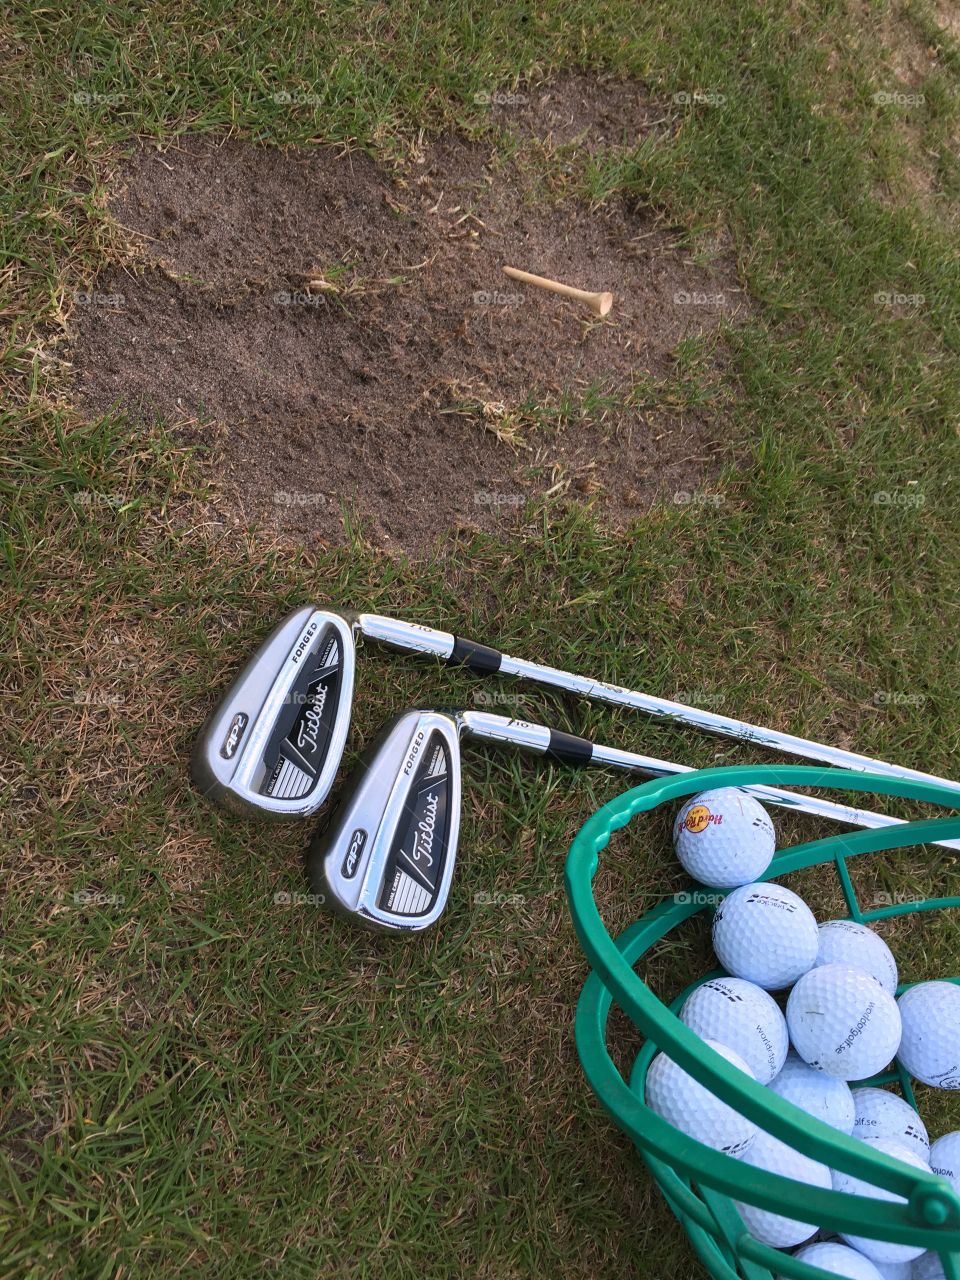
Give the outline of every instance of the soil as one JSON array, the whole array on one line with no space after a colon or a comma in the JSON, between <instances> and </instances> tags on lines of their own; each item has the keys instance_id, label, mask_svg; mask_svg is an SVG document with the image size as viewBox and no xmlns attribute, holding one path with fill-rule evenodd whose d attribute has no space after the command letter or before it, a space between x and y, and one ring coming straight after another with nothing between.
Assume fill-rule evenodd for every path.
<instances>
[{"instance_id":1,"label":"soil","mask_svg":"<svg viewBox=\"0 0 960 1280\"><path fill-rule=\"evenodd\" d=\"M490 94L490 113L495 122L506 130L534 140L549 150L568 147L593 153L614 146L634 146L639 139L671 131L676 122L672 112L652 100L635 81L576 73L566 75L554 84L537 89L522 86L515 92Z\"/></svg>"},{"instance_id":2,"label":"soil","mask_svg":"<svg viewBox=\"0 0 960 1280\"><path fill-rule=\"evenodd\" d=\"M75 396L91 414L119 405L144 424L156 418L211 446L210 459L239 520L265 520L286 538L343 542L347 517L373 545L426 555L447 531L467 526L495 530L518 520L527 498L591 502L602 521L621 528L661 493L695 489L719 444L716 426L647 395L639 407L625 408L624 396L639 380L669 376L677 343L733 317L744 304L730 259L698 267L676 250L676 236L648 213L617 198L594 210L545 190L520 152L504 160L491 146L450 136L417 153L403 171L391 174L363 153L328 147L290 150L195 136L162 152L144 147L129 157L110 182L110 211L130 241L129 261L105 269L71 319ZM663 122L636 86L620 85L621 103L583 77L570 77L562 86L490 109L515 135L583 147L631 139ZM616 296L612 313L598 322L583 306L511 281L501 271L507 264ZM589 423L574 408L592 396L595 403ZM544 406L566 409L562 421L537 415Z\"/></svg>"}]
</instances>

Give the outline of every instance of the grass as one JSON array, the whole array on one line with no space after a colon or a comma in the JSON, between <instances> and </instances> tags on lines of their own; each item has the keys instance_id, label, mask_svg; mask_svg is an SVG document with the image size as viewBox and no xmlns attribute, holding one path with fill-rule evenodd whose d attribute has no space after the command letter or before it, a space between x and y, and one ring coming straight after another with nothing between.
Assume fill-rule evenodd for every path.
<instances>
[{"instance_id":1,"label":"grass","mask_svg":"<svg viewBox=\"0 0 960 1280\"><path fill-rule=\"evenodd\" d=\"M4 21L0 311L8 327L0 365L7 393L2 417L5 810L2 975L2 1276L83 1280L128 1276L667 1276L692 1272L686 1242L629 1150L586 1093L572 1044L572 1009L585 973L561 894L561 859L579 822L623 785L605 774L579 779L503 755L471 750L459 887L442 927L417 942L378 941L283 900L302 891L303 831L229 819L205 809L186 783L185 760L197 726L243 655L289 604L313 597L442 624L522 653L740 715L949 775L957 773L956 603L960 265L955 240L958 51L924 4L722 6L565 0L555 5L269 5L165 3L10 7ZM89 422L71 405L61 337L76 296L123 243L105 212L104 179L134 143L212 129L275 144L348 141L400 165L423 129L489 129L478 93L542 81L573 65L635 78L677 118L670 133L577 171L556 157L556 189L597 202L623 191L651 206L696 248L726 228L755 312L727 336L720 401L731 444L711 502L660 503L627 534L604 532L588 513L550 503L527 511L521 532L456 539L435 561L400 563L374 553L355 523L350 544L321 555L278 548L262 530L235 528L207 498L203 464L159 426L146 435L117 415ZM490 688L505 707L696 764L749 760L749 750L503 685ZM479 702L476 683L401 659L364 660L354 746L369 738L389 704ZM677 883L663 822L617 842L604 891L610 921L622 926ZM916 978L956 971L956 924L902 936ZM904 853L873 874L884 891L957 874L929 851ZM641 388L676 405L710 402L698 351L678 352L678 385ZM523 406L525 419L590 421L604 403ZM660 967L665 992L706 958L679 942ZM950 1099L929 1100L944 1128L960 1125ZM900 91L924 96L918 110L875 98Z\"/></svg>"}]
</instances>

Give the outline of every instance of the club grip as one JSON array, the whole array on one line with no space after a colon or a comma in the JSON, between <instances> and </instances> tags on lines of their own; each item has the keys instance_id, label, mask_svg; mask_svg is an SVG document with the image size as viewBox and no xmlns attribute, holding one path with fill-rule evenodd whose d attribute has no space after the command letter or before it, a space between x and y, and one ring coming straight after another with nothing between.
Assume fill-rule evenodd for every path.
<instances>
[{"instance_id":1,"label":"club grip","mask_svg":"<svg viewBox=\"0 0 960 1280\"><path fill-rule=\"evenodd\" d=\"M565 764L580 767L588 765L591 761L593 754L593 745L586 739L561 731L551 729L549 745L546 754L551 758Z\"/></svg>"},{"instance_id":2,"label":"club grip","mask_svg":"<svg viewBox=\"0 0 960 1280\"><path fill-rule=\"evenodd\" d=\"M500 669L502 658L500 651L469 640L454 636L453 648L447 661L448 666L463 666L480 675L496 674Z\"/></svg>"}]
</instances>

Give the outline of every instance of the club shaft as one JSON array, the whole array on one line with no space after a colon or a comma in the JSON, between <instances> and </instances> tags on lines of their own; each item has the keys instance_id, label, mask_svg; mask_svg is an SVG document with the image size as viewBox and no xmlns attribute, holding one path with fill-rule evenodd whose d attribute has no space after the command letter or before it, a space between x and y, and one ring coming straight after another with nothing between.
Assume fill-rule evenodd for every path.
<instances>
[{"instance_id":1,"label":"club shaft","mask_svg":"<svg viewBox=\"0 0 960 1280\"><path fill-rule=\"evenodd\" d=\"M595 743L539 725L486 713L468 711L459 713L458 718L465 733L481 740L496 742L555 758L576 766L604 766L657 777L691 773L692 767ZM765 785L743 788L762 802L863 828L874 829L902 825L904 820L821 798ZM935 842L941 847L953 850L960 849L960 839Z\"/></svg>"},{"instance_id":2,"label":"club shaft","mask_svg":"<svg viewBox=\"0 0 960 1280\"><path fill-rule=\"evenodd\" d=\"M657 717L835 767L866 771L944 786L960 794L960 783L772 729L763 728L732 718L512 656L440 630L372 614L359 614L353 623L363 636L396 649L433 656L451 665L463 665L478 674L513 676L582 696L591 700L633 709Z\"/></svg>"}]
</instances>

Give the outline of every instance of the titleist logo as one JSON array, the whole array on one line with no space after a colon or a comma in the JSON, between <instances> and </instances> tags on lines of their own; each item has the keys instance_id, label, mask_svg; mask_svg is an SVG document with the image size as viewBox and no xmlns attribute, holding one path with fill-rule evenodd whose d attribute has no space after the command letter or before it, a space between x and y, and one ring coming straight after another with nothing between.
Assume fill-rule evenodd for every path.
<instances>
[{"instance_id":1,"label":"titleist logo","mask_svg":"<svg viewBox=\"0 0 960 1280\"><path fill-rule=\"evenodd\" d=\"M425 809L412 834L413 838L413 844L411 852L407 855L412 862L423 863L431 867L433 863L433 848L439 800L435 794L429 793L426 798Z\"/></svg>"},{"instance_id":2,"label":"titleist logo","mask_svg":"<svg viewBox=\"0 0 960 1280\"><path fill-rule=\"evenodd\" d=\"M327 687L322 687L317 692L310 706L306 711L298 727L297 746L312 753L317 750L317 738L322 721L324 707L327 697Z\"/></svg>"}]
</instances>

